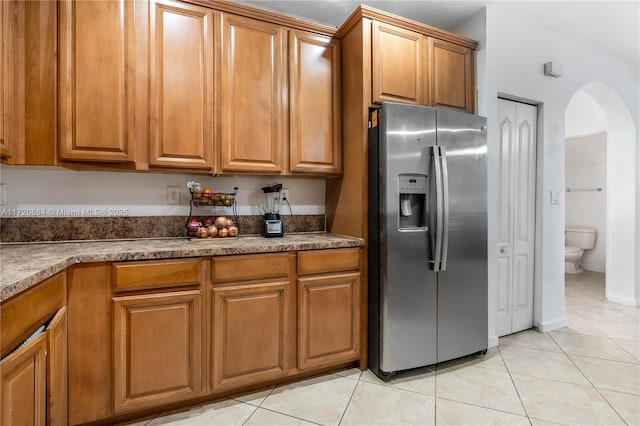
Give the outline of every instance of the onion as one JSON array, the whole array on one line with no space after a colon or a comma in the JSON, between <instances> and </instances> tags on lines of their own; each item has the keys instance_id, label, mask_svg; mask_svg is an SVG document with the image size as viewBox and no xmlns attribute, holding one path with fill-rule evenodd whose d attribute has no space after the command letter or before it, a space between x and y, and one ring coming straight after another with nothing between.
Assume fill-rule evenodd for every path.
<instances>
[{"instance_id":1,"label":"onion","mask_svg":"<svg viewBox=\"0 0 640 426\"><path fill-rule=\"evenodd\" d=\"M213 225L212 225L208 227L208 235L213 238L217 237L219 232L218 233L218 228Z\"/></svg>"},{"instance_id":2,"label":"onion","mask_svg":"<svg viewBox=\"0 0 640 426\"><path fill-rule=\"evenodd\" d=\"M215 226L220 229L228 227L227 226L227 221L226 217L222 216L219 217L215 219Z\"/></svg>"},{"instance_id":3,"label":"onion","mask_svg":"<svg viewBox=\"0 0 640 426\"><path fill-rule=\"evenodd\" d=\"M228 228L234 225L234 221L232 219L228 218L227 219L227 226Z\"/></svg>"},{"instance_id":4,"label":"onion","mask_svg":"<svg viewBox=\"0 0 640 426\"><path fill-rule=\"evenodd\" d=\"M204 227L202 227L197 230L196 234L198 238L207 238L208 236L208 229Z\"/></svg>"},{"instance_id":5,"label":"onion","mask_svg":"<svg viewBox=\"0 0 640 426\"><path fill-rule=\"evenodd\" d=\"M214 218L209 216L210 217L205 217L202 222L202 223L204 227L208 227L214 224L215 223L215 219Z\"/></svg>"},{"instance_id":6,"label":"onion","mask_svg":"<svg viewBox=\"0 0 640 426\"><path fill-rule=\"evenodd\" d=\"M225 238L229 236L229 230L227 228L223 228L219 230L219 235L221 238Z\"/></svg>"},{"instance_id":7,"label":"onion","mask_svg":"<svg viewBox=\"0 0 640 426\"><path fill-rule=\"evenodd\" d=\"M202 225L199 221L195 219L191 219L187 224L187 229L189 233L196 233L198 230Z\"/></svg>"},{"instance_id":8,"label":"onion","mask_svg":"<svg viewBox=\"0 0 640 426\"><path fill-rule=\"evenodd\" d=\"M228 234L230 237L234 237L238 235L238 229L236 226L232 225L228 227Z\"/></svg>"}]
</instances>

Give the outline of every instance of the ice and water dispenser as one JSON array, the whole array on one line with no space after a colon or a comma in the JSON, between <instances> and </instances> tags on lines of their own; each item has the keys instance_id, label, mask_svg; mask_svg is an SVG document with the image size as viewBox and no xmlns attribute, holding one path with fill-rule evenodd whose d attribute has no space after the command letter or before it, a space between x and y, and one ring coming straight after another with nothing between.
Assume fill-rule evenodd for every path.
<instances>
[{"instance_id":1,"label":"ice and water dispenser","mask_svg":"<svg viewBox=\"0 0 640 426\"><path fill-rule=\"evenodd\" d=\"M427 216L426 212L427 206L427 176L418 174L401 174L398 176L399 190L399 230L407 230L426 229L427 225Z\"/></svg>"}]
</instances>

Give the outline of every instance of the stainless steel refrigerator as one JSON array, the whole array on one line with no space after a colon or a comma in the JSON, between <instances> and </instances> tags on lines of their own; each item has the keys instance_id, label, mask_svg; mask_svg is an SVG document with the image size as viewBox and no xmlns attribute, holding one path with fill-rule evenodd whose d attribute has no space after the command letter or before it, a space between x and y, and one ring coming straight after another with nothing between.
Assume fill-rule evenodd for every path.
<instances>
[{"instance_id":1,"label":"stainless steel refrigerator","mask_svg":"<svg viewBox=\"0 0 640 426\"><path fill-rule=\"evenodd\" d=\"M379 110L372 110L369 134L369 238L368 257L369 289L369 368L382 378L387 378L399 371L438 363L487 350L487 164L486 119L476 115L434 108L384 102Z\"/></svg>"}]
</instances>

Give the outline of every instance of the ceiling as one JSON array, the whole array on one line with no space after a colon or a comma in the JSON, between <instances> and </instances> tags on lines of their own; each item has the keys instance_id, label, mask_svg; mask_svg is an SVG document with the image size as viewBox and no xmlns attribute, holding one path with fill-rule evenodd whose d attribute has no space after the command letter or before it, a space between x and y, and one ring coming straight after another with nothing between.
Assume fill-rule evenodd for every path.
<instances>
[{"instance_id":1,"label":"ceiling","mask_svg":"<svg viewBox=\"0 0 640 426\"><path fill-rule=\"evenodd\" d=\"M406 0L365 0L361 1L343 0L241 0L240 2L334 26L340 26L359 4L363 4L443 29L449 30L481 11L488 4L494 5L507 14L519 20L539 26L597 49L615 55L635 64L640 64L640 0L614 1L467 1L451 0L447 1L435 0L412 1Z\"/></svg>"}]
</instances>

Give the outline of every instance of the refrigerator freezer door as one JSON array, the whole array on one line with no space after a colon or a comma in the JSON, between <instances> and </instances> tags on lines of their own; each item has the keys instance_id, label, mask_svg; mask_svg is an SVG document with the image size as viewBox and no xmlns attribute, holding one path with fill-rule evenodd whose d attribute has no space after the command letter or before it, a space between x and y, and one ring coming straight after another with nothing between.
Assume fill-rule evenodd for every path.
<instances>
[{"instance_id":1,"label":"refrigerator freezer door","mask_svg":"<svg viewBox=\"0 0 640 426\"><path fill-rule=\"evenodd\" d=\"M437 121L438 126L437 137L439 146L443 147L448 171L448 235L446 243L446 270L438 273L438 363L487 349L487 325L487 171L486 118L454 111L438 110Z\"/></svg>"},{"instance_id":2,"label":"refrigerator freezer door","mask_svg":"<svg viewBox=\"0 0 640 426\"><path fill-rule=\"evenodd\" d=\"M399 104L385 103L381 110L379 136L379 215L380 224L379 283L380 369L384 372L392 372L436 363L437 320L436 305L437 296L436 285L436 274L429 269L428 250L428 228L400 229L401 200L399 190L400 176L410 174L428 176L430 147L436 144L435 109Z\"/></svg>"}]
</instances>

